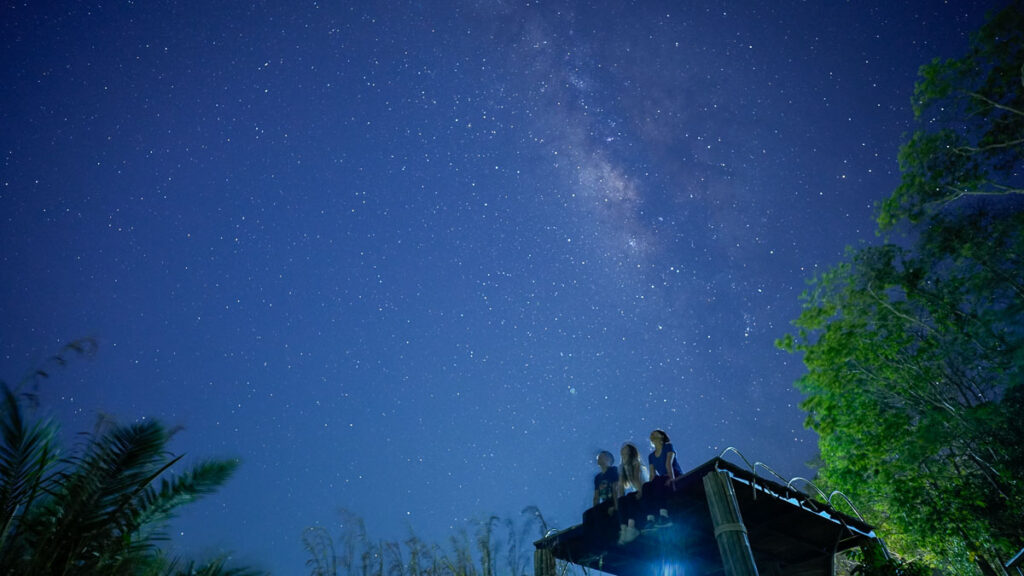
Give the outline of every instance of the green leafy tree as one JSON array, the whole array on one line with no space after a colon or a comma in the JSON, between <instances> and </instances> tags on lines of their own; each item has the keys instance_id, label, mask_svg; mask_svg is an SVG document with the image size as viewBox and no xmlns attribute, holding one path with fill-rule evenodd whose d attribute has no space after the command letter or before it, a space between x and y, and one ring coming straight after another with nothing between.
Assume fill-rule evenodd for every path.
<instances>
[{"instance_id":1,"label":"green leafy tree","mask_svg":"<svg viewBox=\"0 0 1024 576\"><path fill-rule=\"evenodd\" d=\"M31 390L21 393L0 382L0 534L0 573L6 576L153 575L245 575L257 573L245 568L227 568L222 558L203 564L167 559L156 545L165 538L162 529L178 508L218 489L239 466L236 460L209 460L198 463L179 475L165 478L181 457L170 454L165 448L173 433L154 420L122 426L103 420L76 451L62 457L57 423L50 419L32 419L30 412L36 403L35 388L39 379L48 377L47 370L38 370L21 384L33 383ZM89 349L81 342L72 343L50 361L63 366L67 351L84 352Z\"/></svg>"},{"instance_id":2,"label":"green leafy tree","mask_svg":"<svg viewBox=\"0 0 1024 576\"><path fill-rule=\"evenodd\" d=\"M1024 9L1020 0L1015 0L974 35L968 53L960 59L936 59L921 68L912 106L919 127L900 150L901 184L881 206L879 223L883 229L891 228L905 219L920 224L930 216L980 197L1024 194L1020 163L1024 140L1024 93L1021 82L1024 77Z\"/></svg>"},{"instance_id":3,"label":"green leafy tree","mask_svg":"<svg viewBox=\"0 0 1024 576\"><path fill-rule=\"evenodd\" d=\"M900 151L901 185L881 207L878 224L883 232L905 225L909 240L850 250L845 261L815 279L803 298L803 311L795 323L798 331L779 342L784 349L803 353L808 372L797 384L806 396L807 425L818 433L822 464L819 473L826 482L852 497L887 535L894 549L957 574L1001 573L1000 564L1024 543L1024 392L1024 207L1021 197L1024 140L1024 4L1017 0L995 15L975 36L965 58L933 62L923 68L915 93L915 110L920 126Z\"/></svg>"}]
</instances>

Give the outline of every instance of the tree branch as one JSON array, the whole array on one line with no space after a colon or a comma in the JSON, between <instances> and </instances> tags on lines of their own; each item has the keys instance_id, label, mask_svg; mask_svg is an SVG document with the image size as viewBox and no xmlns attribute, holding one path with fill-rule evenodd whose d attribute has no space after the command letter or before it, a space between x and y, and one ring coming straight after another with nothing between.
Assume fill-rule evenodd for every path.
<instances>
[{"instance_id":1,"label":"tree branch","mask_svg":"<svg viewBox=\"0 0 1024 576\"><path fill-rule=\"evenodd\" d=\"M999 148L1005 148L1021 144L1024 144L1024 138L1007 142L987 145L982 147L968 146L961 146L953 149L957 153L962 153L966 155L977 153Z\"/></svg>"},{"instance_id":2,"label":"tree branch","mask_svg":"<svg viewBox=\"0 0 1024 576\"><path fill-rule=\"evenodd\" d=\"M871 295L873 299L896 316L904 320L913 325L917 325L923 328L925 332L930 334L934 331L934 327L930 326L924 322L917 318L912 317L899 311L893 307L889 301L877 294L870 284L866 288L867 292Z\"/></svg>"},{"instance_id":3,"label":"tree branch","mask_svg":"<svg viewBox=\"0 0 1024 576\"><path fill-rule=\"evenodd\" d=\"M952 203L966 196L1000 196L1012 194L1024 194L1024 189L1010 187L988 182L988 184L999 190L980 190L982 189L967 190L959 189L948 184L944 187L952 195L927 202L926 204L938 204L943 207Z\"/></svg>"},{"instance_id":4,"label":"tree branch","mask_svg":"<svg viewBox=\"0 0 1024 576\"><path fill-rule=\"evenodd\" d=\"M1018 110L1012 107L1001 104L975 92L968 92L970 96L980 100L994 107L1017 115L1024 116L1024 111Z\"/></svg>"}]
</instances>

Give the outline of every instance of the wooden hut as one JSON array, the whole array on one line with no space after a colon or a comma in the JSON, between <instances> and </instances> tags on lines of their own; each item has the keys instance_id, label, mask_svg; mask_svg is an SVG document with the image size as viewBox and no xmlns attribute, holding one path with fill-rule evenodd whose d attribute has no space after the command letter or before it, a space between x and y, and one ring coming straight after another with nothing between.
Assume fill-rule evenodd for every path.
<instances>
[{"instance_id":1,"label":"wooden hut","mask_svg":"<svg viewBox=\"0 0 1024 576\"><path fill-rule=\"evenodd\" d=\"M670 526L647 530L630 543L618 544L618 520L614 518L593 520L549 535L535 543L535 576L555 576L555 559L618 576L753 576L833 576L835 553L868 544L876 538L871 526L808 497L791 486L758 476L755 472L716 457L676 479L674 492L664 504L672 521Z\"/></svg>"}]
</instances>

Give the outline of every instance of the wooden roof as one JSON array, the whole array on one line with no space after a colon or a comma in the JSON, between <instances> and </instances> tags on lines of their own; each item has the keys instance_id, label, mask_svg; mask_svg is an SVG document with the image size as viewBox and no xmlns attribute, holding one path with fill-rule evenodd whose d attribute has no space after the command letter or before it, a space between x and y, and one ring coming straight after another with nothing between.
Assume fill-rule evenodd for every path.
<instances>
[{"instance_id":1,"label":"wooden roof","mask_svg":"<svg viewBox=\"0 0 1024 576\"><path fill-rule=\"evenodd\" d=\"M702 481L703 476L720 469L729 473L759 574L783 576L832 576L834 553L869 543L875 536L871 526L820 503L785 485L758 476L748 470L716 457L677 479L676 490L666 506L674 520L673 526L645 532L635 541L621 546L613 541L596 542L585 536L593 532L580 525L549 535L535 543L537 549L551 551L555 558L620 576L687 575L722 574L723 570Z\"/></svg>"}]
</instances>

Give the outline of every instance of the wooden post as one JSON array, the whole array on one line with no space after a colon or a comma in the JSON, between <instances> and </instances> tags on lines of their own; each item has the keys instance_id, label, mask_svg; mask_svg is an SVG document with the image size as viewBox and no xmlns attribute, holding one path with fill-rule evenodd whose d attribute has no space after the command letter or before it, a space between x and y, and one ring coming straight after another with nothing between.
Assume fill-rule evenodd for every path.
<instances>
[{"instance_id":1,"label":"wooden post","mask_svg":"<svg viewBox=\"0 0 1024 576\"><path fill-rule=\"evenodd\" d=\"M719 470L707 473L702 479L715 533L715 538L721 555L726 576L758 576L758 572L754 561L745 526L742 520L739 507L731 481L729 472Z\"/></svg>"},{"instance_id":2,"label":"wooden post","mask_svg":"<svg viewBox=\"0 0 1024 576\"><path fill-rule=\"evenodd\" d=\"M534 549L534 576L556 576L556 566L555 559L551 550L546 548Z\"/></svg>"}]
</instances>

